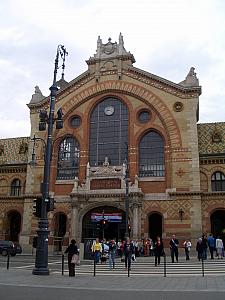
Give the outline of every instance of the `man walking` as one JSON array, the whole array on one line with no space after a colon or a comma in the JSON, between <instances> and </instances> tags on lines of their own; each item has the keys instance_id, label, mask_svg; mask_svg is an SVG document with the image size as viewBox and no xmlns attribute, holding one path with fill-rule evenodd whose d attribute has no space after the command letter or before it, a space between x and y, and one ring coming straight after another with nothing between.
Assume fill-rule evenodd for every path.
<instances>
[{"instance_id":1,"label":"man walking","mask_svg":"<svg viewBox=\"0 0 225 300\"><path fill-rule=\"evenodd\" d=\"M179 243L178 238L177 240L175 235L176 234L172 235L172 239L170 241L170 245L171 255L172 263L174 263L174 255L176 259L176 262L178 262L178 249Z\"/></svg>"},{"instance_id":2,"label":"man walking","mask_svg":"<svg viewBox=\"0 0 225 300\"><path fill-rule=\"evenodd\" d=\"M131 262L132 254L136 253L135 252L134 246L132 242L131 243L130 238L127 238L127 239L124 244L124 250L125 262L125 266L126 270L128 266L129 271L131 267Z\"/></svg>"},{"instance_id":3,"label":"man walking","mask_svg":"<svg viewBox=\"0 0 225 300\"><path fill-rule=\"evenodd\" d=\"M216 247L214 246L216 246L215 243L216 242L215 239L211 233L210 235L209 235L207 240L210 252L211 258L212 259L214 259L214 252Z\"/></svg>"},{"instance_id":4,"label":"man walking","mask_svg":"<svg viewBox=\"0 0 225 300\"><path fill-rule=\"evenodd\" d=\"M115 261L116 251L117 247L114 239L112 239L109 244L109 267L111 271L112 267L114 270L115 266Z\"/></svg>"}]
</instances>

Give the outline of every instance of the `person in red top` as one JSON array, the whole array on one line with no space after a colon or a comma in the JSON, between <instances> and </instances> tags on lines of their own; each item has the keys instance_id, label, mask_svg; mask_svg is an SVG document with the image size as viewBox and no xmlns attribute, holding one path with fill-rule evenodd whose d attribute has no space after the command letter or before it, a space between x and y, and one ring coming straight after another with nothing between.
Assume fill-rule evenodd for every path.
<instances>
[{"instance_id":1,"label":"person in red top","mask_svg":"<svg viewBox=\"0 0 225 300\"><path fill-rule=\"evenodd\" d=\"M164 256L164 248L162 240L160 236L157 236L157 238L155 244L154 250L155 258L155 265L156 267L158 263L159 266L160 262L160 258L163 254Z\"/></svg>"}]
</instances>

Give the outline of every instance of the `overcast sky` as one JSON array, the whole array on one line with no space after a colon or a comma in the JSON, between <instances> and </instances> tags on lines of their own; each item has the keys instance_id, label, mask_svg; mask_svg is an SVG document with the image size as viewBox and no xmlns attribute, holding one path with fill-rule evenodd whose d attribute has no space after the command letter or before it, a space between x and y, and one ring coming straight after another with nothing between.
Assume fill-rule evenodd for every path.
<instances>
[{"instance_id":1,"label":"overcast sky","mask_svg":"<svg viewBox=\"0 0 225 300\"><path fill-rule=\"evenodd\" d=\"M116 0L112 1L102 0L0 0L0 67L1 71L0 90L1 94L0 129L0 138L30 136L30 127L29 110L26 104L30 102L35 86L38 85L45 96L49 95L49 88L52 84L56 50L58 44L64 44L69 54L66 60L65 79L69 81L76 77L87 69L85 61L96 52L98 35L100 35L105 44L110 36L113 42L118 40L119 32L123 33L125 48L133 54L136 60L134 66L177 83L185 79L190 67L194 66L202 88L202 94L200 98L200 123L225 121L225 0ZM60 79L60 70L58 74Z\"/></svg>"}]
</instances>

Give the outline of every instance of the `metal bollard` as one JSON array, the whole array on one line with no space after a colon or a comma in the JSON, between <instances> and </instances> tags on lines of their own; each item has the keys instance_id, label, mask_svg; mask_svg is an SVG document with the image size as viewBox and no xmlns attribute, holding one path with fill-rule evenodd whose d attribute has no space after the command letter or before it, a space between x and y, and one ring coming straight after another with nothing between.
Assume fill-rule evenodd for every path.
<instances>
[{"instance_id":1,"label":"metal bollard","mask_svg":"<svg viewBox=\"0 0 225 300\"><path fill-rule=\"evenodd\" d=\"M64 275L64 254L62 254L62 275Z\"/></svg>"},{"instance_id":2,"label":"metal bollard","mask_svg":"<svg viewBox=\"0 0 225 300\"><path fill-rule=\"evenodd\" d=\"M204 260L202 256L202 274L203 278L205 274L204 265Z\"/></svg>"},{"instance_id":3,"label":"metal bollard","mask_svg":"<svg viewBox=\"0 0 225 300\"><path fill-rule=\"evenodd\" d=\"M7 271L9 268L10 255L9 251L7 251Z\"/></svg>"},{"instance_id":4,"label":"metal bollard","mask_svg":"<svg viewBox=\"0 0 225 300\"><path fill-rule=\"evenodd\" d=\"M162 255L164 256L164 277L166 277L166 254Z\"/></svg>"},{"instance_id":5,"label":"metal bollard","mask_svg":"<svg viewBox=\"0 0 225 300\"><path fill-rule=\"evenodd\" d=\"M94 256L94 278L96 274L96 260Z\"/></svg>"}]
</instances>

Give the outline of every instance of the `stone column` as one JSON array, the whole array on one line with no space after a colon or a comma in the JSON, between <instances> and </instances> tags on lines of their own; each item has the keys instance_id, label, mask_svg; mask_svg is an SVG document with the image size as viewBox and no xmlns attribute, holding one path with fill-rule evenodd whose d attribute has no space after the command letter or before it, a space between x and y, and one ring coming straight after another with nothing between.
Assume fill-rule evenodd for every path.
<instances>
[{"instance_id":1,"label":"stone column","mask_svg":"<svg viewBox=\"0 0 225 300\"><path fill-rule=\"evenodd\" d=\"M192 198L192 206L190 210L191 226L191 237L193 240L201 236L202 234L202 218L201 199L201 195L193 195Z\"/></svg>"},{"instance_id":2,"label":"stone column","mask_svg":"<svg viewBox=\"0 0 225 300\"><path fill-rule=\"evenodd\" d=\"M32 244L30 243L32 227L33 211L33 207L34 199L32 198L25 198L24 200L23 215L21 227L20 239L19 241L22 247L23 251L23 253L32 253ZM29 165L27 166L26 187L26 193L29 194L33 194L35 189L35 168ZM36 230L34 234L36 235Z\"/></svg>"},{"instance_id":3,"label":"stone column","mask_svg":"<svg viewBox=\"0 0 225 300\"><path fill-rule=\"evenodd\" d=\"M139 234L138 230L139 228L138 223L139 225L138 215L139 217L139 208L137 203L134 203L133 206L133 227L132 225L133 229L133 236L131 236L135 239L137 239Z\"/></svg>"},{"instance_id":4,"label":"stone column","mask_svg":"<svg viewBox=\"0 0 225 300\"><path fill-rule=\"evenodd\" d=\"M80 241L79 230L78 213L78 208L77 197L71 200L72 209L71 218L71 238L75 239L79 244Z\"/></svg>"}]
</instances>

